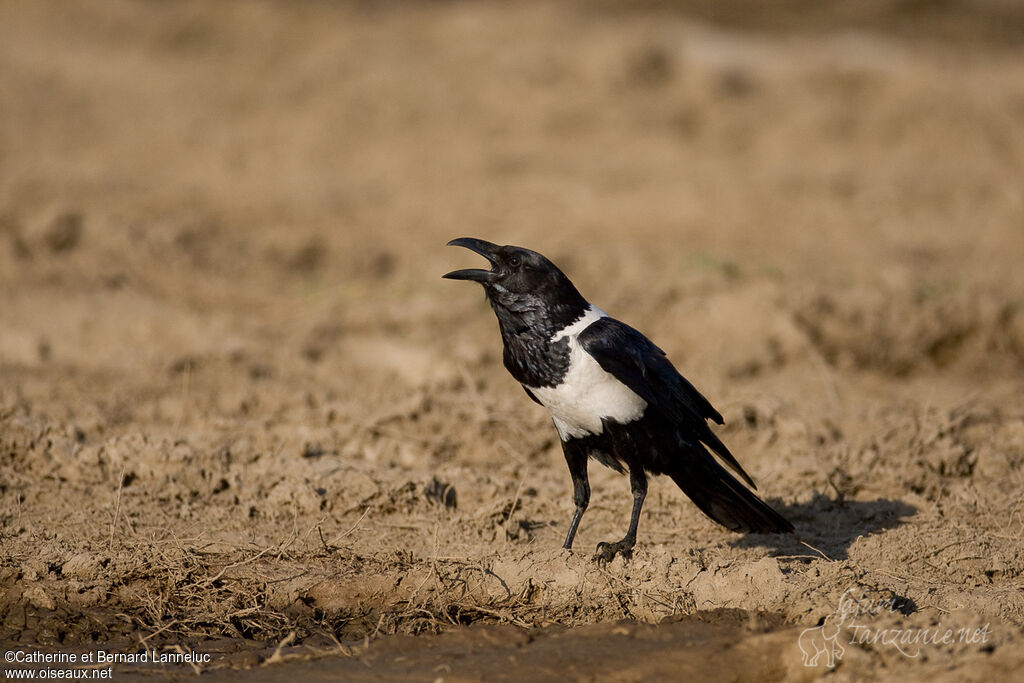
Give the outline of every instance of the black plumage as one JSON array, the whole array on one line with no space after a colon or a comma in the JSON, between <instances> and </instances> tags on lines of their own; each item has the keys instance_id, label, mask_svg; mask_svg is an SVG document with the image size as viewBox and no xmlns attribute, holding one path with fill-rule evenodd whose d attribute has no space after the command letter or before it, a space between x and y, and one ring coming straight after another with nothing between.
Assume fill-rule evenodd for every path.
<instances>
[{"instance_id":1,"label":"black plumage","mask_svg":"<svg viewBox=\"0 0 1024 683\"><path fill-rule=\"evenodd\" d=\"M753 481L707 424L709 420L721 425L722 417L702 394L676 370L663 351L635 329L610 317L586 301L563 272L542 255L520 247L501 246L473 238L460 238L448 244L466 247L486 257L493 268L457 270L443 277L480 282L497 317L503 342L505 367L523 386L530 398L549 409L559 434L573 484L576 510L563 546L571 548L579 523L591 499L586 465L590 457L622 473L628 473L634 500L629 530L622 541L598 544L597 559L608 560L618 554L631 555L647 487L647 474L668 475L708 517L736 532L791 533L794 527L735 478L708 451L712 451L751 487L756 488Z\"/></svg>"}]
</instances>

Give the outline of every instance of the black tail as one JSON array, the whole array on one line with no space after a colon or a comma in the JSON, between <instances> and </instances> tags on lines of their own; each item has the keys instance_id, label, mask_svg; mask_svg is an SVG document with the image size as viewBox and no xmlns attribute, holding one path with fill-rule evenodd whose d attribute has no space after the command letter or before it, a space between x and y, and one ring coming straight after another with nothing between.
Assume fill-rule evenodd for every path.
<instances>
[{"instance_id":1,"label":"black tail","mask_svg":"<svg viewBox=\"0 0 1024 683\"><path fill-rule=\"evenodd\" d=\"M676 468L668 474L686 495L709 517L732 531L748 533L794 533L793 525L734 478L706 452L698 453L691 452L681 455L675 464Z\"/></svg>"}]
</instances>

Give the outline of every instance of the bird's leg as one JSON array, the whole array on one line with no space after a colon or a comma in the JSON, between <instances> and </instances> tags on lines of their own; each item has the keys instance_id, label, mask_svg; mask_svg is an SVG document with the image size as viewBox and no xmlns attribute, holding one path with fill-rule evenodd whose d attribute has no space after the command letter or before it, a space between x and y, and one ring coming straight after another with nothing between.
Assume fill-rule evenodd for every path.
<instances>
[{"instance_id":1,"label":"bird's leg","mask_svg":"<svg viewBox=\"0 0 1024 683\"><path fill-rule=\"evenodd\" d=\"M563 442L563 450L573 483L575 512L563 545L564 549L571 549L580 521L589 504L590 496L590 489L587 470L587 453L568 442Z\"/></svg>"},{"instance_id":2,"label":"bird's leg","mask_svg":"<svg viewBox=\"0 0 1024 683\"><path fill-rule=\"evenodd\" d=\"M617 554L622 555L625 560L630 560L635 544L639 520L643 504L647 491L647 478L642 466L637 464L630 467L629 471L631 490L633 494L633 504L630 525L626 535L622 540L613 543L603 542L598 544L594 559L601 563L610 562Z\"/></svg>"}]
</instances>

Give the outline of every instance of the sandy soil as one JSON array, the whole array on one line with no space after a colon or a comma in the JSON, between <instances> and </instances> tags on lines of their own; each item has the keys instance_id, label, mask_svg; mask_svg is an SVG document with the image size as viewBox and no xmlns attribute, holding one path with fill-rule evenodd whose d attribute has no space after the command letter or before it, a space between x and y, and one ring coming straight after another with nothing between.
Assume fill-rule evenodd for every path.
<instances>
[{"instance_id":1,"label":"sandy soil","mask_svg":"<svg viewBox=\"0 0 1024 683\"><path fill-rule=\"evenodd\" d=\"M213 655L206 673L261 666L260 676L473 678L569 673L639 681L697 671L723 678L815 678L828 668L802 666L802 631L848 615L833 679L1000 680L1024 664L1024 207L1024 16L1012 2L943 3L941 14L917 14L922 3L844 3L834 16L793 1L749 17L738 3L540 5L535 3L0 2L0 641L10 648L68 651L190 648ZM478 289L438 277L475 259L443 243L464 234L531 247L554 258L593 302L649 334L727 417L721 434L769 500L797 524L799 539L738 536L712 524L666 480L653 481L633 562L597 567L588 556L596 542L622 534L631 504L625 479L592 465L593 501L572 554L558 549L572 510L569 478L550 422L503 371L495 322ZM857 633L912 633L925 628L982 631L984 638L920 646L915 657L885 642L849 643ZM864 599L855 625L842 596ZM192 669L119 668L125 676Z\"/></svg>"}]
</instances>

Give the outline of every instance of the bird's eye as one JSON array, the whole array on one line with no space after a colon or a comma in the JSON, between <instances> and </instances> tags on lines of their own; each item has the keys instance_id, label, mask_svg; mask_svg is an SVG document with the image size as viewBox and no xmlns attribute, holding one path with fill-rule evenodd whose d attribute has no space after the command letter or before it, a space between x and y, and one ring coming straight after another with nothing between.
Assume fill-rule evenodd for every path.
<instances>
[{"instance_id":1,"label":"bird's eye","mask_svg":"<svg viewBox=\"0 0 1024 683\"><path fill-rule=\"evenodd\" d=\"M508 260L508 264L512 267L519 267L521 264L521 260L519 256L511 256Z\"/></svg>"}]
</instances>

